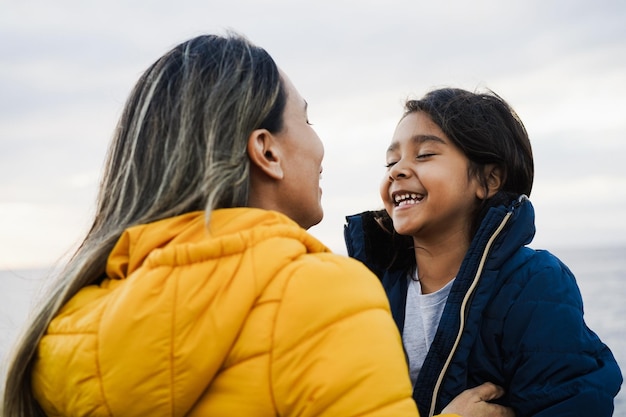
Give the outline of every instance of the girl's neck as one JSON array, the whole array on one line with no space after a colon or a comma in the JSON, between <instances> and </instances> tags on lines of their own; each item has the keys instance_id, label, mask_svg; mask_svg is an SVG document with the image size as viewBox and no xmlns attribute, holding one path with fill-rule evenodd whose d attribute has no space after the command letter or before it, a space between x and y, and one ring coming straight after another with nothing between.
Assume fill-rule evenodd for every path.
<instances>
[{"instance_id":1,"label":"girl's neck","mask_svg":"<svg viewBox=\"0 0 626 417\"><path fill-rule=\"evenodd\" d=\"M466 253L469 247L469 243L466 244L457 242L451 245L445 244L426 246L419 245L416 241L415 252L415 257L417 265L417 272L423 294L428 294L439 290L456 277Z\"/></svg>"}]
</instances>

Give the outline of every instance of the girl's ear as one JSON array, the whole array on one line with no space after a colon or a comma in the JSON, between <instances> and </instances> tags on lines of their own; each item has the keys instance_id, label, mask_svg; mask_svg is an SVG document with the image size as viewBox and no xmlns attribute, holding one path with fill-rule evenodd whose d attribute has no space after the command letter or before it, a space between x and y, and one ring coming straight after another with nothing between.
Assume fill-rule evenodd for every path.
<instances>
[{"instance_id":1,"label":"girl's ear","mask_svg":"<svg viewBox=\"0 0 626 417\"><path fill-rule=\"evenodd\" d=\"M504 181L504 174L503 169L499 166L495 164L487 164L484 168L483 173L484 183L484 187L479 187L477 190L477 197L482 200L488 199L497 193L500 189Z\"/></svg>"},{"instance_id":2,"label":"girl's ear","mask_svg":"<svg viewBox=\"0 0 626 417\"><path fill-rule=\"evenodd\" d=\"M275 137L266 129L257 129L252 132L248 140L247 150L251 163L270 178L279 180L283 178L284 174L281 163L280 153L280 149Z\"/></svg>"}]
</instances>

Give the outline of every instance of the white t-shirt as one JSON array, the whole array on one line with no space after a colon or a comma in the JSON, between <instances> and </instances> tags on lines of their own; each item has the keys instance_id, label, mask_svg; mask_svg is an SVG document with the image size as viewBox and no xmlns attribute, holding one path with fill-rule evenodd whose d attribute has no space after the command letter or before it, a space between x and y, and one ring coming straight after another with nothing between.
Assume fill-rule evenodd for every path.
<instances>
[{"instance_id":1,"label":"white t-shirt","mask_svg":"<svg viewBox=\"0 0 626 417\"><path fill-rule=\"evenodd\" d=\"M439 290L433 293L427 294L422 294L420 282L412 278L417 274L414 272L409 274L408 279L409 280L406 304L405 319L402 338L409 359L410 377L414 387L417 379L417 378L429 349L433 341L447 299L454 279Z\"/></svg>"}]
</instances>

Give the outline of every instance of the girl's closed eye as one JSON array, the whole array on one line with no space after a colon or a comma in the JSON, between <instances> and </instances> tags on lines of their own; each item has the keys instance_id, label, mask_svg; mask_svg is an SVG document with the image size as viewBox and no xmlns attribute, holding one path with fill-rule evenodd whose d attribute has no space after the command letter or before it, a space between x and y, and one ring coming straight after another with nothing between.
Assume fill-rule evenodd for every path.
<instances>
[{"instance_id":1,"label":"girl's closed eye","mask_svg":"<svg viewBox=\"0 0 626 417\"><path fill-rule=\"evenodd\" d=\"M428 158L437 155L434 153L423 152L425 153L418 154L416 158L417 159L426 159Z\"/></svg>"},{"instance_id":2,"label":"girl's closed eye","mask_svg":"<svg viewBox=\"0 0 626 417\"><path fill-rule=\"evenodd\" d=\"M394 162L389 162L385 164L385 168L389 169L390 168L394 166L397 162L393 161Z\"/></svg>"}]
</instances>

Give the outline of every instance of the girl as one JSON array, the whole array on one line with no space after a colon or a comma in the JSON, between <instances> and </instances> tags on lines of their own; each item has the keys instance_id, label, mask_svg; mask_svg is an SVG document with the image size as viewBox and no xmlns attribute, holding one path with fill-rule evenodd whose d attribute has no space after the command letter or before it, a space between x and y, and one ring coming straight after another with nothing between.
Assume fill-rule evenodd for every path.
<instances>
[{"instance_id":1,"label":"girl","mask_svg":"<svg viewBox=\"0 0 626 417\"><path fill-rule=\"evenodd\" d=\"M574 278L568 268L549 252L527 248L534 234L534 212L529 200L533 179L533 156L526 130L515 112L496 94L476 94L464 90L447 88L430 92L422 100L409 100L386 154L387 168L380 190L385 209L347 217L345 236L349 255L362 261L379 276L387 293L395 321L402 335L414 389L413 395L422 415L431 416L464 389L489 381L503 386L507 392L500 402L513 408L517 416L612 416L614 398L622 382L621 373L611 352L584 323L581 297Z\"/></svg>"}]
</instances>

